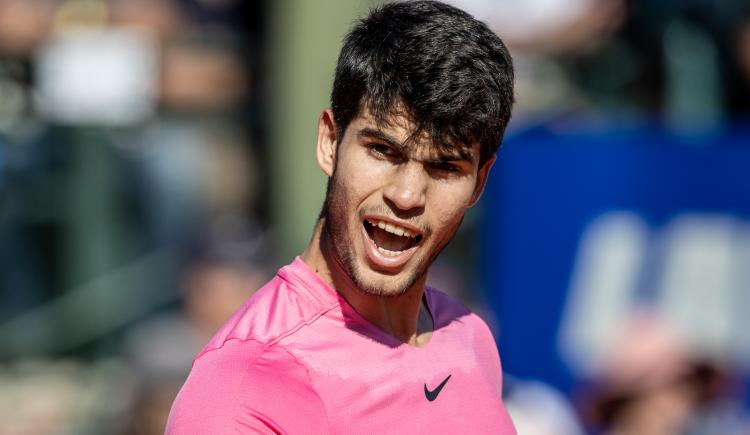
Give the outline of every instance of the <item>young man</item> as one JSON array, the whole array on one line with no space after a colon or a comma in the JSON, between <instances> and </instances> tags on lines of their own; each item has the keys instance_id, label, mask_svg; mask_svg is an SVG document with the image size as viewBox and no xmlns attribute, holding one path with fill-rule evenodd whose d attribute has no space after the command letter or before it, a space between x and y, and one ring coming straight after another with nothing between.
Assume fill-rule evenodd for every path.
<instances>
[{"instance_id":1,"label":"young man","mask_svg":"<svg viewBox=\"0 0 750 435\"><path fill-rule=\"evenodd\" d=\"M516 434L501 400L501 367L494 341L486 325L475 315L440 292L425 287L428 268L457 231L466 210L479 200L509 118L513 100L511 60L503 43L486 26L458 9L436 2L391 3L373 11L349 33L340 54L332 94L332 107L320 114L316 158L329 179L325 203L308 249L254 295L224 326L197 357L191 373L174 404L166 432L170 434L277 433L471 433Z\"/></svg>"}]
</instances>

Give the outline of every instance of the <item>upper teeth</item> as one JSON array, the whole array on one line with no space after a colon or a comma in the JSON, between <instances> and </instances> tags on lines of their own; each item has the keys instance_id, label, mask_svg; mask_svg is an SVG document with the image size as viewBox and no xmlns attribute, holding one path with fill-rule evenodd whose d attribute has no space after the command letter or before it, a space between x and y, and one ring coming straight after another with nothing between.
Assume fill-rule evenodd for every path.
<instances>
[{"instance_id":1,"label":"upper teeth","mask_svg":"<svg viewBox=\"0 0 750 435\"><path fill-rule=\"evenodd\" d=\"M396 234L397 236L414 237L417 235L407 229L391 223L386 222L373 219L368 219L368 222L374 226L376 226L390 233Z\"/></svg>"}]
</instances>

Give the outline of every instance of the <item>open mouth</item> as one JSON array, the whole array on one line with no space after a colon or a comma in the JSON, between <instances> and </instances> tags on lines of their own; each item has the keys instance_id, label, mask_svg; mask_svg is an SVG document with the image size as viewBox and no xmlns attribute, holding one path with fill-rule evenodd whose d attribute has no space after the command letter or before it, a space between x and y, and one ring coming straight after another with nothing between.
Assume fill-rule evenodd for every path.
<instances>
[{"instance_id":1,"label":"open mouth","mask_svg":"<svg viewBox=\"0 0 750 435\"><path fill-rule=\"evenodd\" d=\"M373 218L368 218L363 221L364 228L367 234L374 244L378 252L387 257L397 257L419 244L423 236L413 231L395 224Z\"/></svg>"}]
</instances>

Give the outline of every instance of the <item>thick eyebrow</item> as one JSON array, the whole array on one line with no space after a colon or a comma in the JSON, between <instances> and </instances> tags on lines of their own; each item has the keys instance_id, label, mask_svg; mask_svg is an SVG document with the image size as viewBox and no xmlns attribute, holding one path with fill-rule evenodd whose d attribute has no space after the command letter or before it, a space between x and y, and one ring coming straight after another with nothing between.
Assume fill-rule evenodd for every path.
<instances>
[{"instance_id":1,"label":"thick eyebrow","mask_svg":"<svg viewBox=\"0 0 750 435\"><path fill-rule=\"evenodd\" d=\"M379 139L404 154L406 147L404 143L380 130L368 127L365 127L358 132L359 137L369 137ZM470 151L464 148L457 148L455 154L441 151L439 155L434 158L427 159L428 162L439 163L455 161L466 161L470 163L474 163L474 158Z\"/></svg>"},{"instance_id":2,"label":"thick eyebrow","mask_svg":"<svg viewBox=\"0 0 750 435\"><path fill-rule=\"evenodd\" d=\"M361 137L365 136L378 139L384 142L400 151L404 151L405 145L393 137L380 130L372 128L367 127L360 130L358 134Z\"/></svg>"}]
</instances>

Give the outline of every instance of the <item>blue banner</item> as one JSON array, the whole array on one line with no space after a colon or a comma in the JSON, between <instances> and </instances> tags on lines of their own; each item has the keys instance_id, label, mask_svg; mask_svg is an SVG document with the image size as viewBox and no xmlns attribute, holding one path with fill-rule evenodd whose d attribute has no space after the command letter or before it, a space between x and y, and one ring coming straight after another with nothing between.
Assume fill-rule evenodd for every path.
<instances>
[{"instance_id":1,"label":"blue banner","mask_svg":"<svg viewBox=\"0 0 750 435\"><path fill-rule=\"evenodd\" d=\"M530 128L512 135L503 146L485 192L480 254L482 284L501 324L498 343L506 372L520 377L541 379L565 391L595 371L610 342L631 312L641 305L653 306L683 328L686 337L704 354L750 368L750 340L746 336L750 328L747 310L750 306L750 242L750 129L738 126L709 137L698 138L676 135L656 126L623 127L561 125Z\"/></svg>"}]
</instances>

